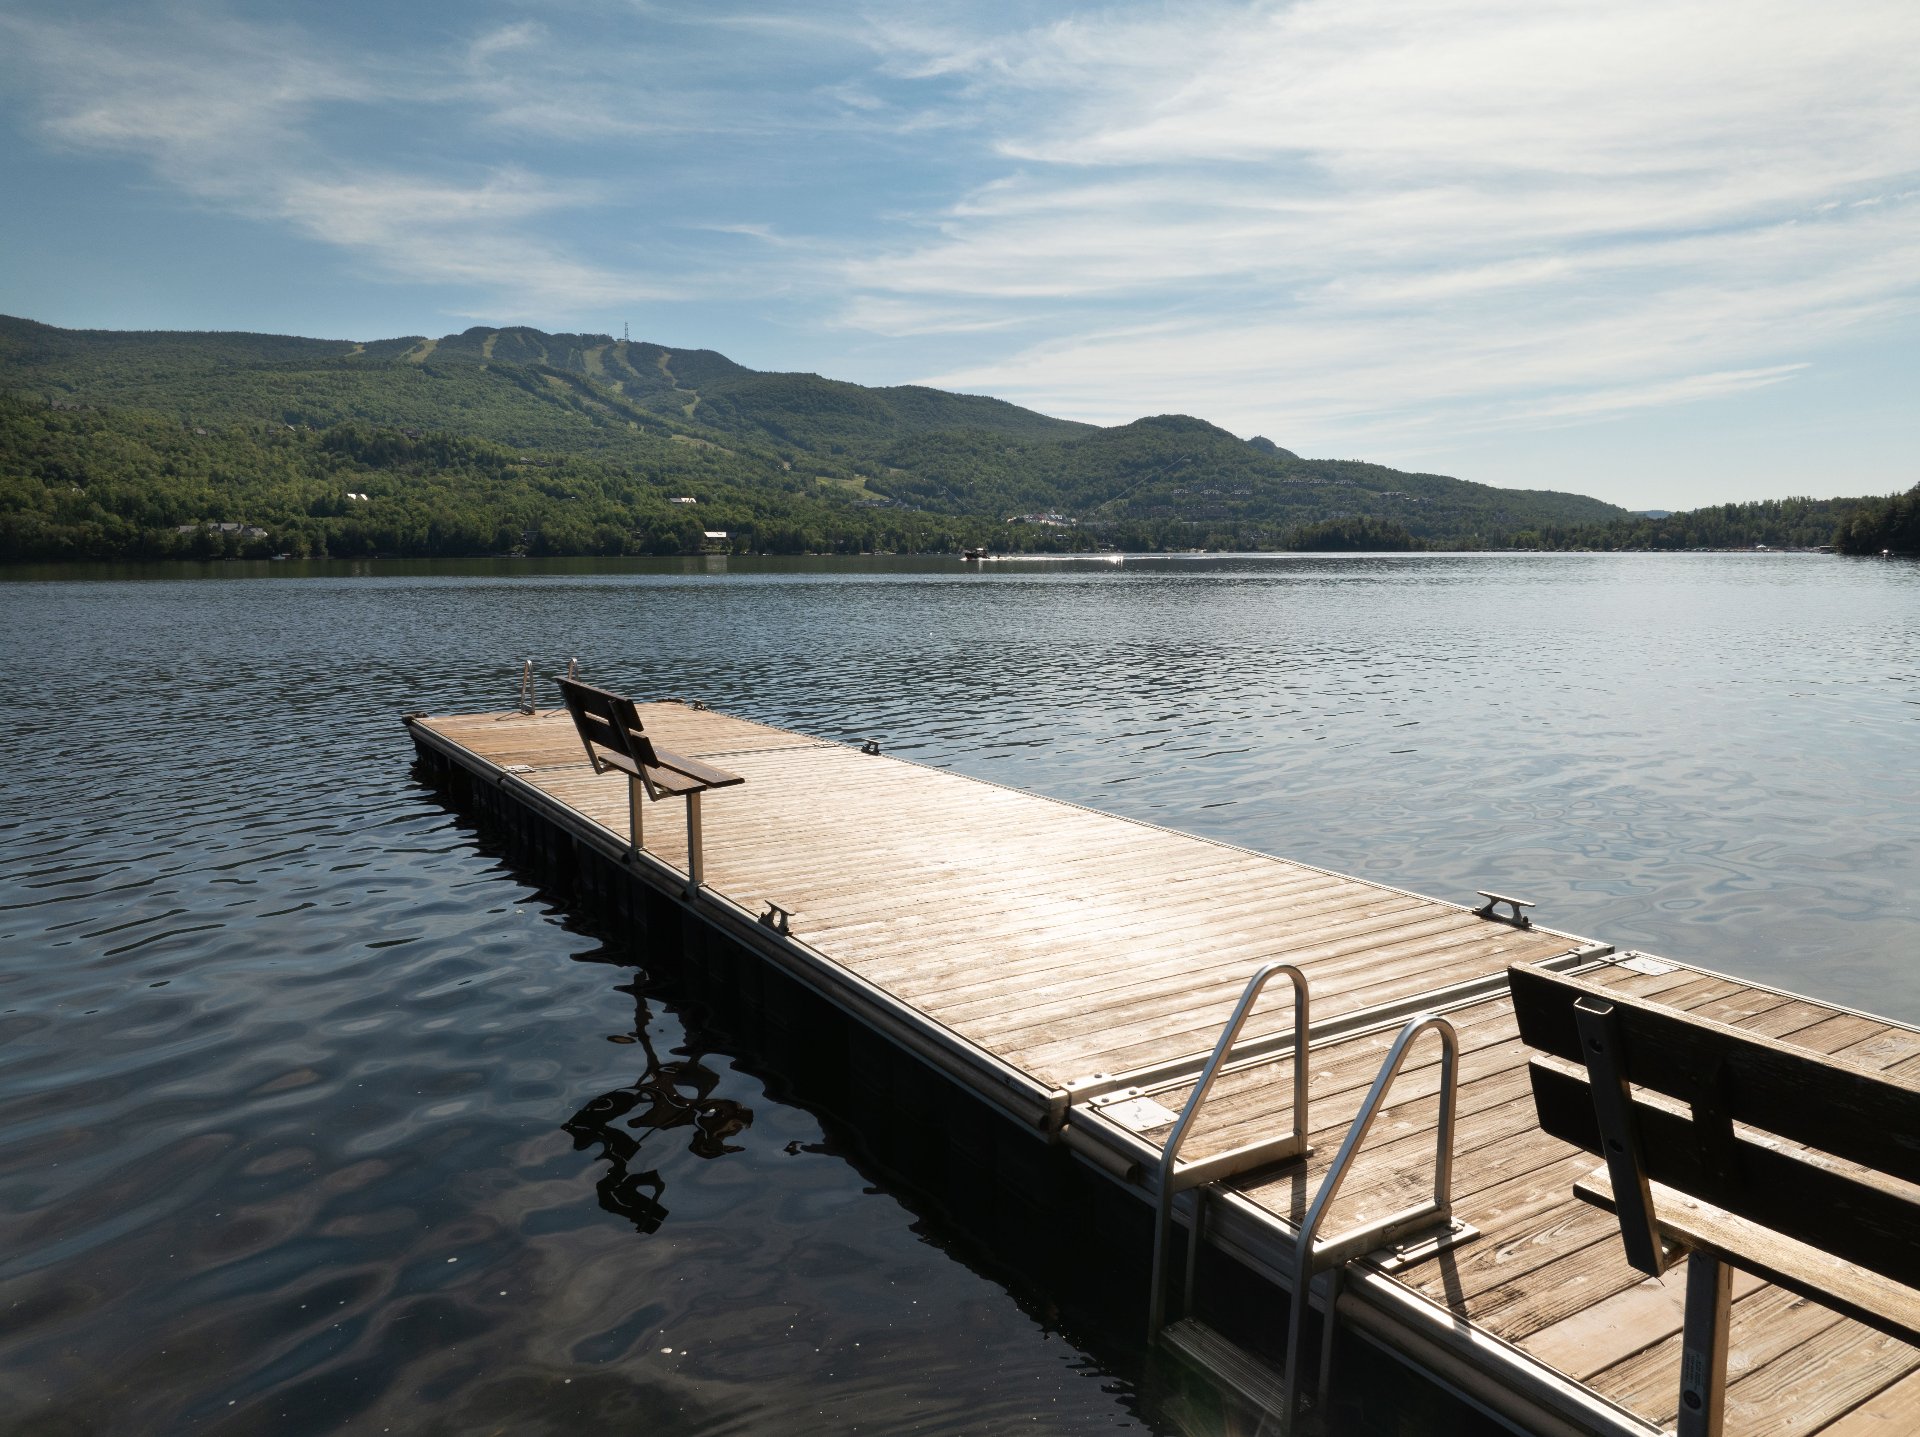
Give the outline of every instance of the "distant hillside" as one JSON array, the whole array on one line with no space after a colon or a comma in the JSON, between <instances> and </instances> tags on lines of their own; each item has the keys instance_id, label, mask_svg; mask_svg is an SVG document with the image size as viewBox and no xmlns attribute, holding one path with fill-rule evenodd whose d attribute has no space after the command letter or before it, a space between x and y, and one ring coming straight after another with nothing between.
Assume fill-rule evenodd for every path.
<instances>
[{"instance_id":1,"label":"distant hillside","mask_svg":"<svg viewBox=\"0 0 1920 1437\"><path fill-rule=\"evenodd\" d=\"M231 333L71 331L0 316L0 385L38 390L45 398L188 413L200 423L275 419L318 427L350 420L454 429L512 445L553 447L569 451L619 446L625 426L701 435L721 434L764 441L787 458L885 442L913 432L970 431L1030 438L1061 438L1094 432L1094 427L1055 419L997 400L913 386L874 389L803 374L760 373L707 350L680 351L598 335L552 334L525 328L473 329L437 340L411 337L362 343Z\"/></svg>"},{"instance_id":2,"label":"distant hillside","mask_svg":"<svg viewBox=\"0 0 1920 1437\"><path fill-rule=\"evenodd\" d=\"M1340 532L1446 544L1495 542L1516 531L1596 525L1627 518L1623 510L1580 495L1487 486L1356 462L1305 460L1265 438L1244 441L1198 418L1167 414L1108 429L1059 420L997 400L916 386L866 387L811 375L755 372L715 352L513 327L358 343L255 334L72 331L0 316L0 422L0 518L9 515L0 557L160 552L208 542L185 528L216 522L265 532L247 542L305 552L650 552L700 546L709 527L743 548L842 549L989 544L996 548L1275 547L1317 525L1346 524Z\"/></svg>"},{"instance_id":3,"label":"distant hillside","mask_svg":"<svg viewBox=\"0 0 1920 1437\"><path fill-rule=\"evenodd\" d=\"M1920 553L1920 486L1906 495L1817 498L1802 497L1712 505L1689 511L1637 514L1599 524L1551 525L1515 531L1507 536L1512 547L1543 549L1687 551L1755 548L1832 548L1846 554Z\"/></svg>"}]
</instances>

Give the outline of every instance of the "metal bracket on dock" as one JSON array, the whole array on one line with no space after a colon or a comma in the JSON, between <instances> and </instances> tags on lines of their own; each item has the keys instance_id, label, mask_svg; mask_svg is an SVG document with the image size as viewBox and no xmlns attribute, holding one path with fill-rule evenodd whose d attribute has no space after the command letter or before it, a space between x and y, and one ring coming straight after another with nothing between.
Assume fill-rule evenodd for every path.
<instances>
[{"instance_id":1,"label":"metal bracket on dock","mask_svg":"<svg viewBox=\"0 0 1920 1437\"><path fill-rule=\"evenodd\" d=\"M1537 906L1531 901L1478 889L1478 895L1487 900L1485 904L1473 910L1476 916L1510 924L1518 928L1526 929L1532 926L1531 920L1522 910ZM1496 913L1496 905L1506 904L1510 910L1509 916Z\"/></svg>"},{"instance_id":2,"label":"metal bracket on dock","mask_svg":"<svg viewBox=\"0 0 1920 1437\"><path fill-rule=\"evenodd\" d=\"M789 935L791 912L774 903L770 900L765 900L767 907L767 911L759 915L757 921L762 925L781 935Z\"/></svg>"},{"instance_id":3,"label":"metal bracket on dock","mask_svg":"<svg viewBox=\"0 0 1920 1437\"><path fill-rule=\"evenodd\" d=\"M881 751L879 743L876 739L866 739L861 745L860 751L864 754L874 756L879 755Z\"/></svg>"},{"instance_id":4,"label":"metal bracket on dock","mask_svg":"<svg viewBox=\"0 0 1920 1437\"><path fill-rule=\"evenodd\" d=\"M1381 1272L1390 1274L1418 1264L1440 1253L1479 1236L1479 1230L1463 1220L1451 1217L1434 1227L1409 1233L1364 1255L1364 1259Z\"/></svg>"},{"instance_id":5,"label":"metal bracket on dock","mask_svg":"<svg viewBox=\"0 0 1920 1437\"><path fill-rule=\"evenodd\" d=\"M522 672L519 705L519 712L528 715L536 714L534 660L529 657L524 660Z\"/></svg>"},{"instance_id":6,"label":"metal bracket on dock","mask_svg":"<svg viewBox=\"0 0 1920 1437\"><path fill-rule=\"evenodd\" d=\"M1112 1090L1113 1086L1112 1075L1104 1072L1096 1072L1069 1080L1063 1086L1069 1097L1069 1103L1084 1101L1090 1093L1097 1096Z\"/></svg>"}]
</instances>

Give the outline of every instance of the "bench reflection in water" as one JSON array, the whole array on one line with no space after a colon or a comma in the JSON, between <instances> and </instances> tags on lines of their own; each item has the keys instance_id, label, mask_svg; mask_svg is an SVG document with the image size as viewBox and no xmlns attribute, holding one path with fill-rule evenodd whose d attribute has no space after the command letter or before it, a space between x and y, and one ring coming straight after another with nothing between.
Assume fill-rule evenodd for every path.
<instances>
[{"instance_id":1,"label":"bench reflection in water","mask_svg":"<svg viewBox=\"0 0 1920 1437\"><path fill-rule=\"evenodd\" d=\"M645 1055L645 1071L631 1086L616 1089L592 1099L562 1125L580 1151L599 1143L611 1169L596 1184L601 1207L632 1222L642 1235L656 1232L669 1214L661 1199L667 1185L657 1169L634 1170L646 1140L656 1132L691 1128L687 1146L695 1156L710 1159L742 1150L727 1140L752 1125L752 1110L729 1099L710 1097L721 1076L693 1057L662 1062L653 1046L649 1031L651 1010L644 998L637 998L634 1038Z\"/></svg>"}]
</instances>

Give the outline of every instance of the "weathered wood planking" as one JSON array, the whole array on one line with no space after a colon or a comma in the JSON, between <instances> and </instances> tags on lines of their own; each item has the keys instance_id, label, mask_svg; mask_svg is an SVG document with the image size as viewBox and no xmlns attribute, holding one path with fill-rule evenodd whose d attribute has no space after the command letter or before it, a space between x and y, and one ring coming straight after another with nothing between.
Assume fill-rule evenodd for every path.
<instances>
[{"instance_id":1,"label":"weathered wood planking","mask_svg":"<svg viewBox=\"0 0 1920 1437\"><path fill-rule=\"evenodd\" d=\"M702 759L720 755L747 783L705 796L705 873L707 885L748 909L772 902L793 914L793 936L1051 1087L1100 1071L1120 1072L1205 1051L1255 964L1280 957L1308 971L1319 1018L1503 970L1507 963L1562 954L1576 944L1564 936L1487 921L1453 905L1244 850L678 704L645 704L640 717L661 744ZM627 785L617 774L593 775L565 716L428 718L423 725L497 765L528 764L527 781L606 829L627 832ZM682 804L650 804L645 817L647 850L684 868L686 840ZM1248 1035L1285 1029L1290 1018L1279 1011Z\"/></svg>"},{"instance_id":2,"label":"weathered wood planking","mask_svg":"<svg viewBox=\"0 0 1920 1437\"><path fill-rule=\"evenodd\" d=\"M1256 965L1275 959L1299 964L1311 982L1315 1025L1574 951L1584 940L1492 922L1448 903L704 710L669 703L640 706L647 731L672 750L724 763L748 782L706 797L707 885L749 912L770 901L791 912L793 937L843 972L890 994L936 1028L1055 1091L1096 1072L1122 1074L1205 1052ZM1449 1014L1461 1038L1454 1211L1480 1231L1478 1239L1401 1269L1390 1279L1654 1424L1671 1423L1679 1359L1680 1283L1645 1279L1626 1264L1615 1221L1572 1195L1595 1160L1539 1130L1511 1002L1502 994L1458 1003ZM1729 1430L1763 1437L1858 1436L1920 1430L1920 1352L1746 1275L1735 1281ZM1920 1072L1920 1031L1682 965L1604 964L1583 973L1588 980L1868 1068ZM586 823L626 837L628 793L618 774L593 775L565 712L424 718L419 724L492 769L509 769ZM1306 1160L1230 1180L1232 1190L1281 1222L1296 1225L1371 1083L1396 1028L1386 1024L1311 1047L1312 1152ZM1325 1232L1405 1207L1429 1187L1439 1076L1437 1044L1408 1063L1343 1189ZM1290 1122L1291 1072L1282 1057L1225 1072L1182 1152L1189 1161L1272 1135ZM646 811L646 849L684 869L684 804L661 802ZM1244 1035L1284 1035L1291 1027L1290 1003L1276 990ZM1183 1078L1149 1090L1176 1112L1191 1090ZM1165 1126L1136 1134L1152 1150L1167 1136Z\"/></svg>"}]
</instances>

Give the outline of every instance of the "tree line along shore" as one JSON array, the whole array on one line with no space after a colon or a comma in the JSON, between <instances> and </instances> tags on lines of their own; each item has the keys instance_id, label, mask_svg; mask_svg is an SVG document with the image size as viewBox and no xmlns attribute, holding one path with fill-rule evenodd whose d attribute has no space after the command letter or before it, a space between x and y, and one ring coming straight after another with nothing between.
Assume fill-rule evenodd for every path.
<instances>
[{"instance_id":1,"label":"tree line along shore","mask_svg":"<svg viewBox=\"0 0 1920 1437\"><path fill-rule=\"evenodd\" d=\"M348 422L318 430L257 425L193 426L141 411L58 410L38 401L0 395L0 561L33 562L290 557L431 557L733 553L938 553L981 547L1005 553L1188 550L1408 551L1422 549L1670 550L1830 547L1847 554L1920 553L1920 488L1898 496L1724 504L1658 518L1632 516L1601 522L1488 525L1420 535L1392 516L1335 513L1326 517L1193 519L1170 515L1069 516L942 513L891 503L860 504L811 484L745 486L718 464L705 473L697 451L664 475L590 455L528 455L480 439Z\"/></svg>"}]
</instances>

